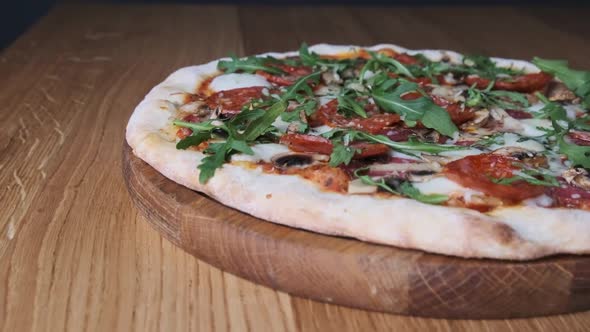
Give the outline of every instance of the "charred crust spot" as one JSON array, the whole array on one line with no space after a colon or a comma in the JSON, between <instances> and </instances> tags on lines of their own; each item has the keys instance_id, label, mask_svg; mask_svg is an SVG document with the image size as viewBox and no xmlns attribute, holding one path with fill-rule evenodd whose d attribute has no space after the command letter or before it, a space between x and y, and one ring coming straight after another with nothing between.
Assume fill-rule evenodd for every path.
<instances>
[{"instance_id":1,"label":"charred crust spot","mask_svg":"<svg viewBox=\"0 0 590 332\"><path fill-rule=\"evenodd\" d=\"M333 183L333 178L331 177L327 179L324 184L325 186L326 187L330 187Z\"/></svg>"},{"instance_id":2,"label":"charred crust spot","mask_svg":"<svg viewBox=\"0 0 590 332\"><path fill-rule=\"evenodd\" d=\"M493 231L494 236L497 238L499 243L505 244L509 244L517 240L517 236L515 232L510 226L505 224L499 223L494 226Z\"/></svg>"}]
</instances>

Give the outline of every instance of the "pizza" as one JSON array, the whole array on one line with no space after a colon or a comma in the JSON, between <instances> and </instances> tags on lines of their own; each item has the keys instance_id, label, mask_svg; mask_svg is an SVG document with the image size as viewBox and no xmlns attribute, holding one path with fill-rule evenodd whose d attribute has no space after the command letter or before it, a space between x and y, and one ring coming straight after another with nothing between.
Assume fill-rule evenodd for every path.
<instances>
[{"instance_id":1,"label":"pizza","mask_svg":"<svg viewBox=\"0 0 590 332\"><path fill-rule=\"evenodd\" d=\"M134 111L127 126L126 138L134 154L173 181L214 198L221 203L267 221L330 235L350 237L370 242L460 257L523 260L558 254L590 254L590 72L572 69L566 61L534 58L531 62L462 54L441 50L409 50L395 45L383 44L369 47L302 44L299 51L226 58L178 70L152 89Z\"/></svg>"}]
</instances>

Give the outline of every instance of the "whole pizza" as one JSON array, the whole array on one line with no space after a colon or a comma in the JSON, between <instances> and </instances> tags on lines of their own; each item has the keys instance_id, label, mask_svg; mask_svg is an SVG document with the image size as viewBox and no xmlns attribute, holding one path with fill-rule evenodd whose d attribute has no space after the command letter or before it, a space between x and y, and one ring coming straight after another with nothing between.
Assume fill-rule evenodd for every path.
<instances>
[{"instance_id":1,"label":"whole pizza","mask_svg":"<svg viewBox=\"0 0 590 332\"><path fill-rule=\"evenodd\" d=\"M325 234L352 237L366 241L455 256L523 260L561 253L590 254L590 72L570 69L566 61L535 58L528 62L437 50L408 50L388 43L371 47L316 45L308 48L304 43L297 52L263 54L244 58L232 57L180 69L156 86L136 108L127 125L127 141L135 154L171 180L208 195L226 205L268 221Z\"/></svg>"}]
</instances>

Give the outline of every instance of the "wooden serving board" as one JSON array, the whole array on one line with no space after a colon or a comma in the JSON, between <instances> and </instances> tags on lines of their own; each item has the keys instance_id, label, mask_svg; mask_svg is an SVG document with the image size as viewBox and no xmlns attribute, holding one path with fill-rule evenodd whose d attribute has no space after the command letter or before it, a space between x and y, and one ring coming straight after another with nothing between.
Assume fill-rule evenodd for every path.
<instances>
[{"instance_id":1,"label":"wooden serving board","mask_svg":"<svg viewBox=\"0 0 590 332\"><path fill-rule=\"evenodd\" d=\"M189 253L223 270L263 285L295 295L321 301L370 310L417 316L449 318L508 318L547 315L586 310L590 309L590 256L562 256L527 262L463 259L380 245L365 243L354 239L326 236L266 222L223 205L206 196L170 181L133 154L126 142L123 149L123 172L131 198L154 228L172 242Z\"/></svg>"}]
</instances>

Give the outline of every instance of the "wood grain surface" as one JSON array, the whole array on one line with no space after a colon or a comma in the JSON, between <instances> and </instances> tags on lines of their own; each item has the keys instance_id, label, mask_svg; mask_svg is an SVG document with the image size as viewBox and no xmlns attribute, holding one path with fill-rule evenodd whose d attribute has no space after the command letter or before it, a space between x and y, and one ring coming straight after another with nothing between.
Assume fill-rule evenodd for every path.
<instances>
[{"instance_id":1,"label":"wood grain surface","mask_svg":"<svg viewBox=\"0 0 590 332\"><path fill-rule=\"evenodd\" d=\"M149 165L134 155L129 145L123 144L123 171L126 183L133 201L153 227L173 243L188 252L222 270L266 286L294 295L329 303L376 311L434 318L489 319L530 317L590 310L590 256L557 256L528 262L464 259L367 243L353 239L326 236L266 222L225 206L206 196L188 189L166 178Z\"/></svg>"},{"instance_id":2,"label":"wood grain surface","mask_svg":"<svg viewBox=\"0 0 590 332\"><path fill-rule=\"evenodd\" d=\"M121 171L121 147L125 125L133 108L150 88L178 67L205 62L232 52L248 54L269 50L293 50L301 41L358 44L393 42L413 48L425 47L445 48L517 58L529 58L533 55L568 58L573 65L589 68L590 41L587 32L588 8L544 8L414 7L408 8L320 7L315 9L281 7L109 6L59 6L0 55L0 269L0 324L4 331L219 330L352 331L356 330L445 331L590 331L590 312L531 319L469 321L425 319L366 312L297 298L234 277L195 259L164 239L141 218L127 194Z\"/></svg>"}]
</instances>

